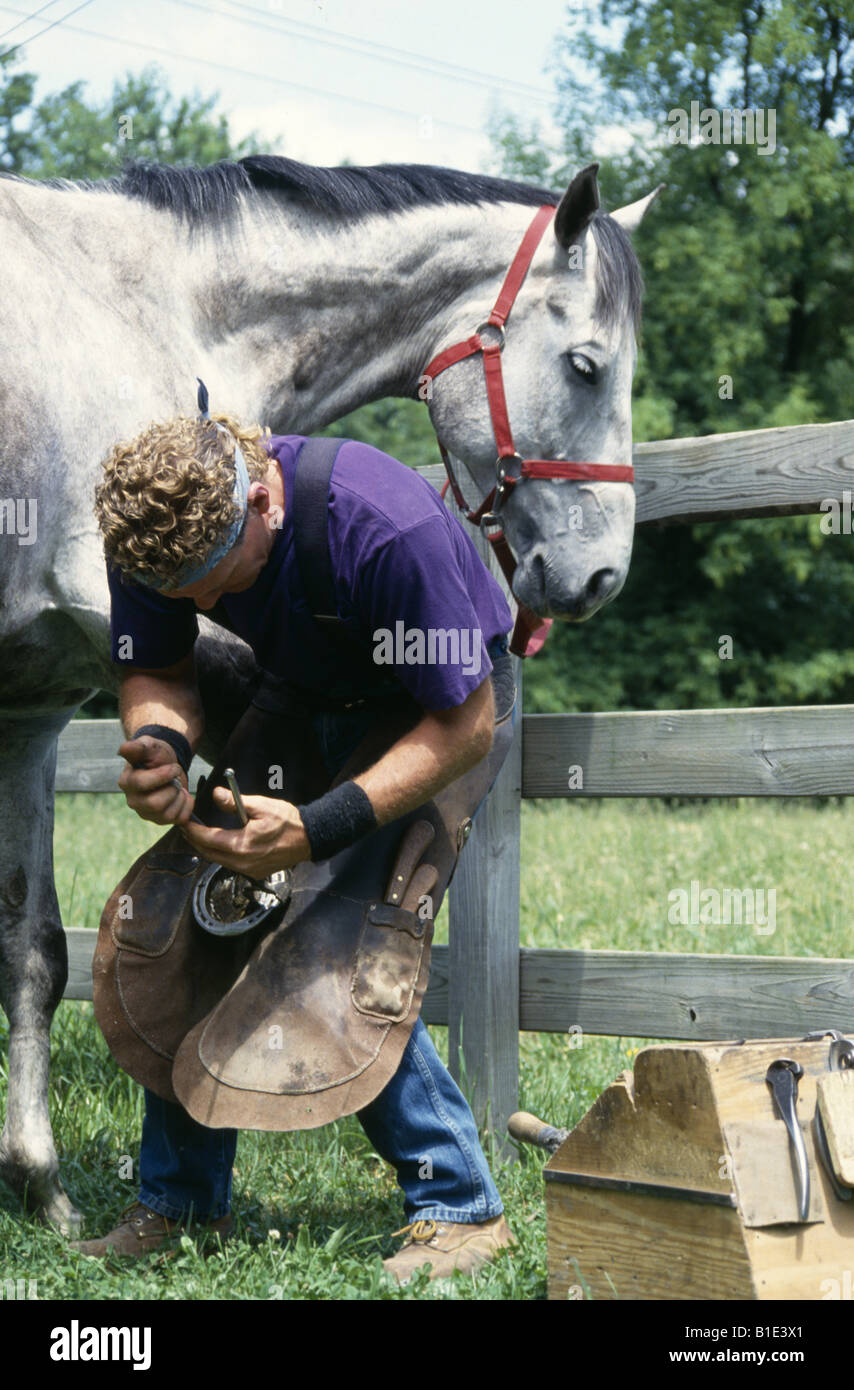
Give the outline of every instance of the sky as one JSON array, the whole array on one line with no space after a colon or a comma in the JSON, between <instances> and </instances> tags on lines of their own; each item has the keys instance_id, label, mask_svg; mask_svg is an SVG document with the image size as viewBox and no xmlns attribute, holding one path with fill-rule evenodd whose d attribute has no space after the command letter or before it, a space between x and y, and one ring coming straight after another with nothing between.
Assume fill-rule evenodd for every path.
<instances>
[{"instance_id":1,"label":"sky","mask_svg":"<svg viewBox=\"0 0 854 1390\"><path fill-rule=\"evenodd\" d=\"M21 43L22 67L38 76L38 99L82 78L89 100L109 95L114 79L156 63L173 95L220 93L218 108L227 114L234 139L257 133L259 147L312 163L411 161L478 170L494 168L485 126L490 111L509 110L527 121L538 116L545 134L554 136L555 79L547 68L564 23L566 0L403 0L144 0L0 0L0 47Z\"/></svg>"}]
</instances>

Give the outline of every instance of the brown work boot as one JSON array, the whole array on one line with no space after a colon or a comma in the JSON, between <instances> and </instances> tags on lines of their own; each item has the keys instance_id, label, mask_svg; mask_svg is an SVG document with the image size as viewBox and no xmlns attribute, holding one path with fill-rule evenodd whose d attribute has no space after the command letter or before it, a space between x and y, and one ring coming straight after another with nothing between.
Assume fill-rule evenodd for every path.
<instances>
[{"instance_id":1,"label":"brown work boot","mask_svg":"<svg viewBox=\"0 0 854 1390\"><path fill-rule=\"evenodd\" d=\"M417 1268L431 1264L430 1279L448 1278L455 1270L471 1273L493 1259L498 1250L516 1244L503 1215L478 1224L438 1222L431 1219L415 1221L394 1234L406 1234L404 1245L396 1255L384 1261L382 1266L401 1284L406 1283Z\"/></svg>"},{"instance_id":2,"label":"brown work boot","mask_svg":"<svg viewBox=\"0 0 854 1390\"><path fill-rule=\"evenodd\" d=\"M104 1237L71 1243L70 1248L86 1256L99 1257L114 1254L139 1258L147 1255L172 1242L173 1238L184 1231L186 1223L170 1220L137 1201L123 1211L118 1226ZM201 1235L219 1235L224 1242L232 1230L232 1217L227 1215L209 1223L194 1222L191 1229Z\"/></svg>"}]
</instances>

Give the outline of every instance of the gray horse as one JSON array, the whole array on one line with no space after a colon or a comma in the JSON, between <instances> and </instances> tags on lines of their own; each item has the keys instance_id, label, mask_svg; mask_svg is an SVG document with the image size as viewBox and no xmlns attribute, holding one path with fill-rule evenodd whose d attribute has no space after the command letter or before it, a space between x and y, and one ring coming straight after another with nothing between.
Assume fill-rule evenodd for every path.
<instances>
[{"instance_id":1,"label":"gray horse","mask_svg":"<svg viewBox=\"0 0 854 1390\"><path fill-rule=\"evenodd\" d=\"M247 421L260 419L278 433L312 433L366 402L389 396L418 397L426 362L483 322L537 204L559 205L511 313L503 361L508 405L517 447L527 457L631 462L631 387L642 282L628 236L655 195L609 216L599 210L595 165L578 175L563 196L515 183L426 166L325 169L259 156L200 170L138 165L102 184L0 179L0 355L0 738L0 1000L10 1022L9 1099L0 1148L1 1173L47 1221L69 1231L79 1219L62 1188L48 1113L49 1024L66 982L66 949L51 869L55 760L58 734L92 692L118 687L109 659L109 602L92 501L100 460L116 440L191 407L196 374L207 382L213 404ZM513 591L540 615L580 621L619 591L629 565L635 496L626 482L524 481L505 502L503 527L518 560ZM480 499L493 486L496 451L479 358L469 358L436 377L428 406L442 438ZM202 753L212 760L243 705L254 664L248 647L203 619L195 654L208 723Z\"/></svg>"}]
</instances>

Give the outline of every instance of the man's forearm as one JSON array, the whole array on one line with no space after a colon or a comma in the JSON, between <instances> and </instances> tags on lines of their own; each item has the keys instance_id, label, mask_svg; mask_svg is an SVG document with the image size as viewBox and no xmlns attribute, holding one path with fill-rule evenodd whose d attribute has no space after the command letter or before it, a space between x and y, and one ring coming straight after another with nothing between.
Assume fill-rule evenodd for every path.
<instances>
[{"instance_id":1,"label":"man's forearm","mask_svg":"<svg viewBox=\"0 0 854 1390\"><path fill-rule=\"evenodd\" d=\"M478 763L490 750L493 734L494 708L491 681L487 681L457 710L429 713L370 768L351 779L367 793L379 825L387 824L421 805Z\"/></svg>"},{"instance_id":2,"label":"man's forearm","mask_svg":"<svg viewBox=\"0 0 854 1390\"><path fill-rule=\"evenodd\" d=\"M161 673L132 672L123 676L119 697L120 718L127 737L131 737L139 727L149 724L160 724L175 729L186 737L194 752L204 731L204 716L198 689L193 675L183 674L166 677Z\"/></svg>"}]
</instances>

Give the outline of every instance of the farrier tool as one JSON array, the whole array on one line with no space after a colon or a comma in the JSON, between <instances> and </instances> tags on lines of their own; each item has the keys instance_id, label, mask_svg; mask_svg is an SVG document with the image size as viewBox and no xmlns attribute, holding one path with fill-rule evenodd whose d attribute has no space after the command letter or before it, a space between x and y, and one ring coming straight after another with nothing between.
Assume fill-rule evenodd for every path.
<instances>
[{"instance_id":1,"label":"farrier tool","mask_svg":"<svg viewBox=\"0 0 854 1390\"><path fill-rule=\"evenodd\" d=\"M262 882L234 872L215 862L208 865L196 882L193 892L193 910L197 922L204 930L215 936L231 936L240 935L255 928L275 910L288 902L291 892L290 870L276 871ZM234 798L238 816L243 826L249 821L233 768L226 768L224 775ZM178 776L170 780L179 791L188 792ZM194 812L189 819L198 824L204 824ZM198 792L203 788L204 778L199 781Z\"/></svg>"},{"instance_id":2,"label":"farrier tool","mask_svg":"<svg viewBox=\"0 0 854 1390\"><path fill-rule=\"evenodd\" d=\"M234 770L229 767L224 770L224 777L233 796L235 802L237 815L241 822L242 827L246 825L249 819L239 788Z\"/></svg>"},{"instance_id":3,"label":"farrier tool","mask_svg":"<svg viewBox=\"0 0 854 1390\"><path fill-rule=\"evenodd\" d=\"M798 1187L799 1220L807 1221L810 1207L810 1176L805 1143L797 1118L796 1107L799 1078L803 1076L803 1067L797 1062L788 1058L780 1058L771 1063L766 1074L766 1081L770 1086L779 1114L787 1128L796 1163Z\"/></svg>"},{"instance_id":4,"label":"farrier tool","mask_svg":"<svg viewBox=\"0 0 854 1390\"><path fill-rule=\"evenodd\" d=\"M529 1112L516 1112L508 1118L507 1128L512 1138L518 1142L528 1143L544 1149L552 1155L570 1134L569 1130L551 1126Z\"/></svg>"},{"instance_id":5,"label":"farrier tool","mask_svg":"<svg viewBox=\"0 0 854 1390\"><path fill-rule=\"evenodd\" d=\"M434 868L423 864L416 869L422 854L435 837L435 829L428 820L419 820L411 825L404 836L389 879L384 900L389 905L402 906L405 898L413 896L410 890L416 886L415 875L420 874L418 885L420 891L419 896L430 891L437 879L434 873L428 887L420 886L431 876L420 871Z\"/></svg>"},{"instance_id":6,"label":"farrier tool","mask_svg":"<svg viewBox=\"0 0 854 1390\"><path fill-rule=\"evenodd\" d=\"M170 779L172 784L180 791L190 794L188 790L177 776ZM196 824L204 824L194 812L189 819ZM142 763L135 763L130 759L125 759L134 767L139 767L143 765Z\"/></svg>"},{"instance_id":7,"label":"farrier tool","mask_svg":"<svg viewBox=\"0 0 854 1390\"><path fill-rule=\"evenodd\" d=\"M255 928L281 906L286 906L291 896L292 878L290 870L276 871L263 880L257 880L214 862L207 867L198 879L193 892L193 910L197 923L211 935L223 937L241 935ZM229 767L224 769L223 775L234 798L237 815L244 827L249 819L234 770Z\"/></svg>"}]
</instances>

